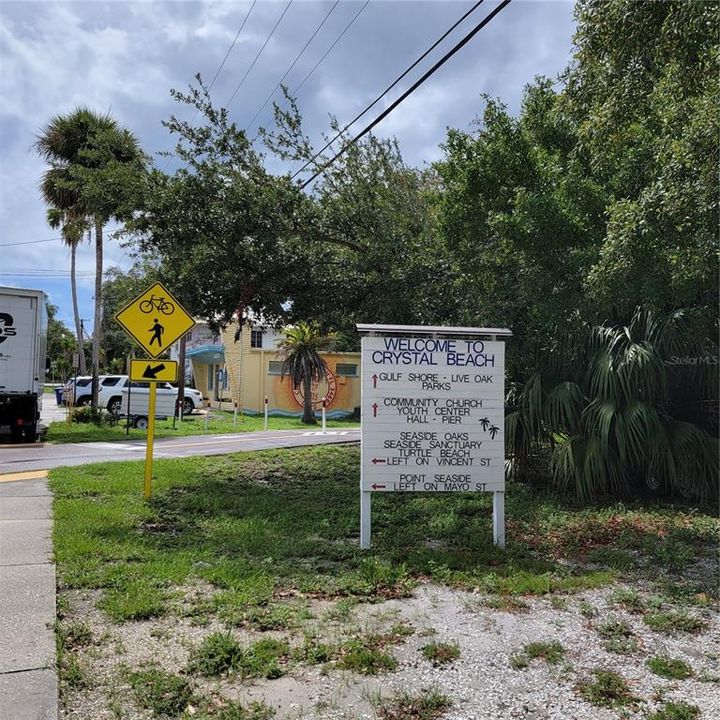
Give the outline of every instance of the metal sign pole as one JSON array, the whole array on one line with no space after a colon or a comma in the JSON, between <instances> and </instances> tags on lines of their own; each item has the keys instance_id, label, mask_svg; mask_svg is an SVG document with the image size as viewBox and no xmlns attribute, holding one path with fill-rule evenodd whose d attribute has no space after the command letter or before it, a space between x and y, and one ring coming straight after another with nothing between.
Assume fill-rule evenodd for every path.
<instances>
[{"instance_id":1,"label":"metal sign pole","mask_svg":"<svg viewBox=\"0 0 720 720\"><path fill-rule=\"evenodd\" d=\"M363 449L364 437L364 433L361 433L361 441L360 500L360 549L369 549L371 544L371 493L365 491L364 474L364 469L362 459L364 455ZM364 390L364 383L361 382L361 426L365 419Z\"/></svg>"},{"instance_id":2,"label":"metal sign pole","mask_svg":"<svg viewBox=\"0 0 720 720\"><path fill-rule=\"evenodd\" d=\"M505 548L505 491L495 491L493 494L493 538L495 546L501 549Z\"/></svg>"},{"instance_id":3,"label":"metal sign pole","mask_svg":"<svg viewBox=\"0 0 720 720\"><path fill-rule=\"evenodd\" d=\"M131 423L131 395L132 381L128 381L128 403L126 423L126 436L129 436L129 434Z\"/></svg>"},{"instance_id":4,"label":"metal sign pole","mask_svg":"<svg viewBox=\"0 0 720 720\"><path fill-rule=\"evenodd\" d=\"M369 549L371 544L371 493L361 490L360 505L360 549ZM362 484L362 476L361 481Z\"/></svg>"},{"instance_id":5,"label":"metal sign pole","mask_svg":"<svg viewBox=\"0 0 720 720\"><path fill-rule=\"evenodd\" d=\"M145 500L149 500L151 496L152 488L153 452L154 433L155 427L156 401L157 387L155 383L151 383L149 390L148 417L148 422L146 448L146 456L144 486L144 496Z\"/></svg>"}]
</instances>

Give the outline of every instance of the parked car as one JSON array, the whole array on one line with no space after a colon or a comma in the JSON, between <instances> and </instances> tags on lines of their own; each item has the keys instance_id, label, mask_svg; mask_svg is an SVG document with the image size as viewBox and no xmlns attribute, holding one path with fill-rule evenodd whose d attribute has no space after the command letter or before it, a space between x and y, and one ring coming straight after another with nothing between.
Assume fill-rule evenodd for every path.
<instances>
[{"instance_id":1,"label":"parked car","mask_svg":"<svg viewBox=\"0 0 720 720\"><path fill-rule=\"evenodd\" d=\"M99 377L98 406L106 409L111 413L117 415L122 413L122 397L123 389L129 387L129 375L103 375ZM92 386L92 378L84 376L77 378L77 391L75 403L78 406L86 405L91 402ZM188 415L203 406L203 398L200 392L192 388L185 388L183 410L183 415ZM177 389L172 387L169 383L158 383L158 391L172 391L177 393ZM72 395L72 381L64 387L65 397ZM138 384L138 388L147 384Z\"/></svg>"}]
</instances>

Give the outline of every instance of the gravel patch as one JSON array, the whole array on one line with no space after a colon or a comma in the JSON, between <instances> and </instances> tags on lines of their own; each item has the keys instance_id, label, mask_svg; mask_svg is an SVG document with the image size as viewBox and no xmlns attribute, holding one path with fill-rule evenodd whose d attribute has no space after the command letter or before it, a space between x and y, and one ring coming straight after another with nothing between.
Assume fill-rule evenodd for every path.
<instances>
[{"instance_id":1,"label":"gravel patch","mask_svg":"<svg viewBox=\"0 0 720 720\"><path fill-rule=\"evenodd\" d=\"M310 667L291 665L287 675L274 680L196 679L197 692L246 701L263 701L276 710L278 720L373 720L379 707L398 692L416 694L432 689L449 696L454 706L442 716L446 720L488 720L523 718L530 720L611 720L620 716L640 719L669 701L683 701L700 707L703 718L720 717L718 654L720 650L720 625L716 606L687 610L707 623L703 632L664 634L647 627L642 616L612 602L613 592L627 584L560 597L523 598L528 607L511 612L487 606L487 596L424 583L409 598L355 606L346 619L328 619L335 603L307 601L308 618L293 630L262 632L243 627L231 630L240 642L249 644L265 637L283 638L298 646L308 633L327 643L338 643L350 637L387 633L401 622L411 625L414 631L384 648L399 661L397 671L371 677L336 669L331 664ZM153 716L137 706L122 670L153 663L178 674L185 668L191 648L212 632L228 630L213 613L200 625L180 613L142 622L112 623L96 606L100 591L67 591L62 593L68 608L61 623L84 622L92 628L93 639L90 645L74 650L84 671L85 685L65 687L60 717L64 720L148 719ZM621 710L600 708L586 702L578 693L577 685L598 669L616 671L626 680L638 702ZM522 670L511 667L510 656L528 643L556 641L566 650L561 662L550 665L538 657ZM598 627L610 619L627 622L638 643L636 651L620 655L606 649ZM658 655L684 660L694 669L692 678L671 681L653 674L646 666L648 658ZM437 667L423 657L420 649L430 641L459 645L459 659ZM208 596L215 591L209 585L183 589L189 595ZM597 610L596 616L587 617L588 604Z\"/></svg>"}]
</instances>

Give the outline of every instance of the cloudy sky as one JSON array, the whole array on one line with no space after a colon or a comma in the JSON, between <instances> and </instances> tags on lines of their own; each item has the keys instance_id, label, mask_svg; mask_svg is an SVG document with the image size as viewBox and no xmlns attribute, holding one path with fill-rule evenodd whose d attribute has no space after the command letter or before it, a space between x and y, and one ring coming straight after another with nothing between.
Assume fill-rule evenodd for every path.
<instances>
[{"instance_id":1,"label":"cloudy sky","mask_svg":"<svg viewBox=\"0 0 720 720\"><path fill-rule=\"evenodd\" d=\"M174 112L190 119L192 112L171 100L170 88L186 89L197 72L210 81L238 36L212 89L213 102L222 106L236 93L229 107L232 118L246 127L326 15L331 13L285 80L291 90L297 87L356 15L355 21L298 92L299 104L312 138L319 139L332 113L342 122L355 116L475 3L471 2L396 0L323 0L265 0L226 2L16 2L0 1L0 284L44 289L60 308L60 317L71 326L68 252L45 223L45 209L36 187L45 166L31 148L38 131L51 116L84 105L112 115L135 134L146 151L152 154L172 147L172 141L160 122ZM447 126L467 129L482 109L481 94L499 97L516 113L524 86L536 75L556 76L569 61L574 27L571 2L563 0L515 0L376 129L380 136L396 135L407 161L418 166L438 159ZM498 4L487 0L437 50L376 108L383 109ZM94 253L88 245L78 253L81 314L91 327ZM106 244L106 265L129 266L130 260L116 243ZM272 109L269 102L249 131L269 122ZM252 70L251 64L287 7L283 17Z\"/></svg>"}]
</instances>

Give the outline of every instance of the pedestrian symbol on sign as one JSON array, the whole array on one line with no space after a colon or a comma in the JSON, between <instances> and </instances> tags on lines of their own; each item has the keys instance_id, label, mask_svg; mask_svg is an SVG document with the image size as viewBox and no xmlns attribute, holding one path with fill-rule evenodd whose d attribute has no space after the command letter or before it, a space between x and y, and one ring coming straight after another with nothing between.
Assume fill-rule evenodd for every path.
<instances>
[{"instance_id":1,"label":"pedestrian symbol on sign","mask_svg":"<svg viewBox=\"0 0 720 720\"><path fill-rule=\"evenodd\" d=\"M155 341L159 347L162 347L162 335L164 332L164 327L159 323L157 318L154 318L154 325L147 331L153 333L148 345L152 345Z\"/></svg>"}]
</instances>

